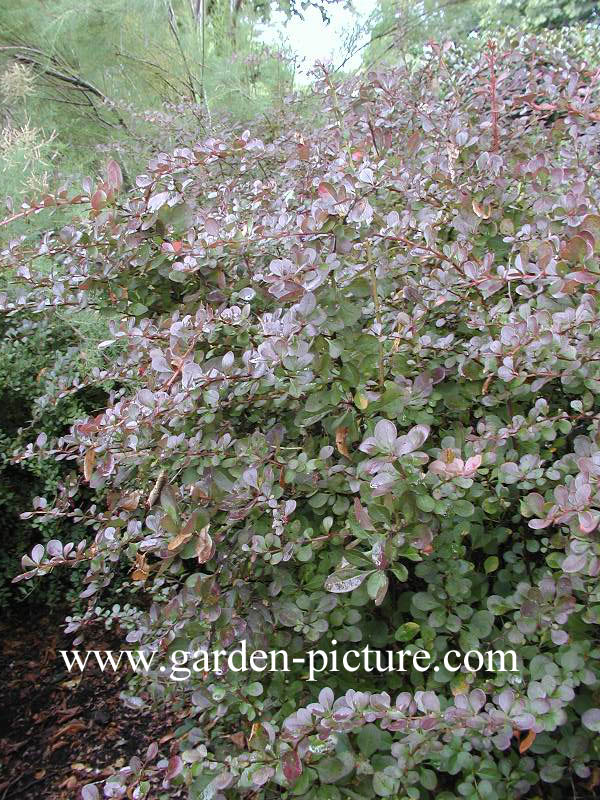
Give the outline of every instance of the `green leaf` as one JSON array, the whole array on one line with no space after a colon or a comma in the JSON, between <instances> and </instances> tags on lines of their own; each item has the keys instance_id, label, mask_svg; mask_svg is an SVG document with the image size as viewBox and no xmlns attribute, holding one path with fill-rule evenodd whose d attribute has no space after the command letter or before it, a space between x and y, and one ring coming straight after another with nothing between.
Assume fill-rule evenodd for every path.
<instances>
[{"instance_id":1,"label":"green leaf","mask_svg":"<svg viewBox=\"0 0 600 800\"><path fill-rule=\"evenodd\" d=\"M374 601L376 606L380 606L384 599L388 589L389 581L386 573L382 570L379 570L370 575L367 584L367 593Z\"/></svg>"},{"instance_id":2,"label":"green leaf","mask_svg":"<svg viewBox=\"0 0 600 800\"><path fill-rule=\"evenodd\" d=\"M421 593L417 593L412 597L412 602L417 609L423 611L431 611L441 606L440 602L429 594L427 593L423 592Z\"/></svg>"},{"instance_id":3,"label":"green leaf","mask_svg":"<svg viewBox=\"0 0 600 800\"><path fill-rule=\"evenodd\" d=\"M327 591L334 593L343 593L352 591L360 586L365 579L373 572L372 570L367 572L358 570L357 568L350 566L338 570L326 578L324 586Z\"/></svg>"},{"instance_id":4,"label":"green leaf","mask_svg":"<svg viewBox=\"0 0 600 800\"><path fill-rule=\"evenodd\" d=\"M352 769L346 761L339 757L331 757L323 759L315 765L318 772L320 781L326 784L333 784L343 779Z\"/></svg>"},{"instance_id":5,"label":"green leaf","mask_svg":"<svg viewBox=\"0 0 600 800\"><path fill-rule=\"evenodd\" d=\"M499 560L497 556L490 556L485 560L484 565L484 569L487 575L494 572L498 569L499 564Z\"/></svg>"},{"instance_id":6,"label":"green leaf","mask_svg":"<svg viewBox=\"0 0 600 800\"><path fill-rule=\"evenodd\" d=\"M582 716L582 722L585 727L594 732L600 732L600 709L596 708L592 708L585 711Z\"/></svg>"},{"instance_id":7,"label":"green leaf","mask_svg":"<svg viewBox=\"0 0 600 800\"><path fill-rule=\"evenodd\" d=\"M359 749L362 755L369 759L376 751L384 751L389 748L392 738L389 732L383 730L373 723L369 723L360 728L359 732L356 738Z\"/></svg>"},{"instance_id":8,"label":"green leaf","mask_svg":"<svg viewBox=\"0 0 600 800\"><path fill-rule=\"evenodd\" d=\"M369 404L369 400L366 394L362 391L357 391L354 396L354 402L357 407L361 410L365 411Z\"/></svg>"},{"instance_id":9,"label":"green leaf","mask_svg":"<svg viewBox=\"0 0 600 800\"><path fill-rule=\"evenodd\" d=\"M468 624L470 629L479 639L483 639L491 633L494 620L494 615L490 611L482 610L475 613L471 618Z\"/></svg>"},{"instance_id":10,"label":"green leaf","mask_svg":"<svg viewBox=\"0 0 600 800\"><path fill-rule=\"evenodd\" d=\"M395 795L398 790L399 786L398 780L382 772L377 772L373 777L373 789L378 797L389 797Z\"/></svg>"},{"instance_id":11,"label":"green leaf","mask_svg":"<svg viewBox=\"0 0 600 800\"><path fill-rule=\"evenodd\" d=\"M408 578L408 570L404 564L399 564L390 570L398 580L402 583L406 582Z\"/></svg>"},{"instance_id":12,"label":"green leaf","mask_svg":"<svg viewBox=\"0 0 600 800\"><path fill-rule=\"evenodd\" d=\"M399 627L394 634L397 641L405 642L412 641L419 632L420 628L419 624L412 622L407 622Z\"/></svg>"},{"instance_id":13,"label":"green leaf","mask_svg":"<svg viewBox=\"0 0 600 800\"><path fill-rule=\"evenodd\" d=\"M467 517L472 516L475 510L474 505L470 502L464 499L461 499L456 501L451 505L451 509L458 515L462 517Z\"/></svg>"},{"instance_id":14,"label":"green leaf","mask_svg":"<svg viewBox=\"0 0 600 800\"><path fill-rule=\"evenodd\" d=\"M177 502L177 498L174 489L170 486L166 486L161 490L160 503L162 508L175 523L178 519Z\"/></svg>"},{"instance_id":15,"label":"green leaf","mask_svg":"<svg viewBox=\"0 0 600 800\"><path fill-rule=\"evenodd\" d=\"M314 508L320 508L324 506L327 502L330 496L330 495L323 493L317 493L310 498L308 502Z\"/></svg>"},{"instance_id":16,"label":"green leaf","mask_svg":"<svg viewBox=\"0 0 600 800\"><path fill-rule=\"evenodd\" d=\"M424 788L430 791L434 791L437 785L437 779L436 775L434 771L427 769L423 768L419 770L420 782Z\"/></svg>"},{"instance_id":17,"label":"green leaf","mask_svg":"<svg viewBox=\"0 0 600 800\"><path fill-rule=\"evenodd\" d=\"M436 506L436 502L431 496L427 495L416 495L416 505L420 510L428 513L434 511Z\"/></svg>"}]
</instances>

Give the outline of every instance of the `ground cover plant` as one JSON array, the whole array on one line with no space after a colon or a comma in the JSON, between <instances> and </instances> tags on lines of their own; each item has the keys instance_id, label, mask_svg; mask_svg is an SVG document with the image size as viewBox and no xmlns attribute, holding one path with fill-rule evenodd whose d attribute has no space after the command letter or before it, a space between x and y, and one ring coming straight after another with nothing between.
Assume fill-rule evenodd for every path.
<instances>
[{"instance_id":1,"label":"ground cover plant","mask_svg":"<svg viewBox=\"0 0 600 800\"><path fill-rule=\"evenodd\" d=\"M68 619L80 648L96 625L120 625L127 647L160 651L163 665L176 650L230 649L243 638L251 649L285 649L291 660L310 649L423 648L438 662L448 650L515 650L519 671L331 671L310 683L305 666L292 666L290 673L199 672L180 682L156 668L136 679L123 699L132 708L168 704L189 714L171 750L154 745L107 781L86 785L82 797L145 797L158 774L164 798L185 784L191 798L493 798L585 796L600 784L599 593L600 357L598 318L600 231L598 70L560 48L526 37L484 46L476 60L464 61L448 47L430 46L428 61L413 70L390 68L338 83L323 69L314 82L323 118L304 121L292 100L279 128L216 136L156 156L127 192L117 162L76 196L58 192L12 214L17 220L72 208L72 224L47 231L40 246L15 236L1 256L22 288L3 299L4 313L50 315L65 308L108 315L109 337L98 346L104 361L64 392L109 385L107 403L56 441L40 434L20 457L54 457L72 466L55 497L37 497L27 518L72 520L90 531L85 541L41 543L23 558L21 581L84 563L87 610ZM126 609L105 601L125 565L133 601Z\"/></svg>"}]
</instances>

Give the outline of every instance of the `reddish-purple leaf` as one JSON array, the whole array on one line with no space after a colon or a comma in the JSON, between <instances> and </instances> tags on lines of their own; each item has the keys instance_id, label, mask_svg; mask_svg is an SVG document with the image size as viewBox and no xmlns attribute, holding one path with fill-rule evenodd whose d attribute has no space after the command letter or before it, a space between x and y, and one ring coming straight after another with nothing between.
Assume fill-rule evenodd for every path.
<instances>
[{"instance_id":1,"label":"reddish-purple leaf","mask_svg":"<svg viewBox=\"0 0 600 800\"><path fill-rule=\"evenodd\" d=\"M302 763L296 750L290 750L284 754L282 761L282 768L284 775L289 782L293 783L301 776L303 769Z\"/></svg>"}]
</instances>

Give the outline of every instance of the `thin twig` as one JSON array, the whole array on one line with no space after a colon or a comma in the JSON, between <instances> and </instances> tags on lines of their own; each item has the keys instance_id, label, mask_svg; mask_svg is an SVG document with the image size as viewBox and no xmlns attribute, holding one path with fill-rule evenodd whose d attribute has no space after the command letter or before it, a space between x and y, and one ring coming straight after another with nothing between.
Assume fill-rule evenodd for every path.
<instances>
[{"instance_id":1,"label":"thin twig","mask_svg":"<svg viewBox=\"0 0 600 800\"><path fill-rule=\"evenodd\" d=\"M188 83L194 104L198 102L193 80L191 71L175 25L175 16L171 2L169 0L168 7L168 20L170 29L177 43L188 78Z\"/></svg>"}]
</instances>

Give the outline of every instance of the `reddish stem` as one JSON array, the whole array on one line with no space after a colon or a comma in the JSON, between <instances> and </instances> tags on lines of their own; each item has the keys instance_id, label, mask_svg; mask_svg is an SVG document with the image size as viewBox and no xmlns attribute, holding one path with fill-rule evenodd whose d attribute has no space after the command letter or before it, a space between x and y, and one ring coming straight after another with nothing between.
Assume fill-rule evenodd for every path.
<instances>
[{"instance_id":1,"label":"reddish stem","mask_svg":"<svg viewBox=\"0 0 600 800\"><path fill-rule=\"evenodd\" d=\"M490 68L490 87L492 118L492 152L497 153L499 149L499 132L498 125L499 113L496 89L497 89L496 64L496 58L495 45L490 43L487 58Z\"/></svg>"}]
</instances>

